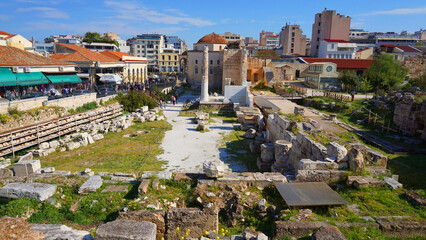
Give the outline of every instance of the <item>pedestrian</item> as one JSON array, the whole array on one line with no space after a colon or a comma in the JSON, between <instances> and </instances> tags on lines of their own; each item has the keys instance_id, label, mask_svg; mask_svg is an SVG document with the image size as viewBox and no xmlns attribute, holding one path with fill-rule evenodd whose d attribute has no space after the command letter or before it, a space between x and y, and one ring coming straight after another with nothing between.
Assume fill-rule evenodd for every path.
<instances>
[{"instance_id":1,"label":"pedestrian","mask_svg":"<svg viewBox=\"0 0 426 240\"><path fill-rule=\"evenodd\" d=\"M172 100L174 106L176 102L176 99L174 95L172 95Z\"/></svg>"}]
</instances>

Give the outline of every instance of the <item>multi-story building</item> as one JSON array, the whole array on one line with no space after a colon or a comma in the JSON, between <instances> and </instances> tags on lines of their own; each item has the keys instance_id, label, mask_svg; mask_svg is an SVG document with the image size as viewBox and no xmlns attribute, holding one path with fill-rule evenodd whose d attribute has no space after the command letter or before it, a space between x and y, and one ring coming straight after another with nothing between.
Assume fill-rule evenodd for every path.
<instances>
[{"instance_id":1,"label":"multi-story building","mask_svg":"<svg viewBox=\"0 0 426 240\"><path fill-rule=\"evenodd\" d=\"M161 52L159 57L160 67L160 71L163 72L170 72L168 73L175 72L180 72L179 55L179 50L175 49L163 49L162 54Z\"/></svg>"},{"instance_id":2,"label":"multi-story building","mask_svg":"<svg viewBox=\"0 0 426 240\"><path fill-rule=\"evenodd\" d=\"M348 16L341 15L334 10L329 10L325 9L324 11L315 15L315 21L313 25L312 31L311 48L310 56L318 56L319 47L321 41L327 39L336 40L340 40L349 41L349 34L351 18Z\"/></svg>"},{"instance_id":3,"label":"multi-story building","mask_svg":"<svg viewBox=\"0 0 426 240\"><path fill-rule=\"evenodd\" d=\"M218 34L229 42L233 42L240 41L242 40L242 36L239 34L234 34L230 32L226 32L223 34Z\"/></svg>"},{"instance_id":4,"label":"multi-story building","mask_svg":"<svg viewBox=\"0 0 426 240\"><path fill-rule=\"evenodd\" d=\"M273 32L268 32L262 31L259 36L259 46L261 47L272 48L270 49L278 47L280 45L279 40L279 35Z\"/></svg>"},{"instance_id":5,"label":"multi-story building","mask_svg":"<svg viewBox=\"0 0 426 240\"><path fill-rule=\"evenodd\" d=\"M0 31L0 45L7 46L9 46L21 49L26 51L33 52L34 50L32 42L28 40L19 34L12 34L2 31Z\"/></svg>"},{"instance_id":6,"label":"multi-story building","mask_svg":"<svg viewBox=\"0 0 426 240\"><path fill-rule=\"evenodd\" d=\"M155 72L159 71L159 55L161 51L164 46L164 35L156 34L141 34L143 35L138 35L131 40L130 45L130 49L131 55L138 57L143 57L147 58L148 62L148 72Z\"/></svg>"},{"instance_id":7,"label":"multi-story building","mask_svg":"<svg viewBox=\"0 0 426 240\"><path fill-rule=\"evenodd\" d=\"M35 52L39 53L45 56L49 56L48 55L53 53L54 49L53 43L47 43L37 42L37 41L33 43L34 48Z\"/></svg>"},{"instance_id":8,"label":"multi-story building","mask_svg":"<svg viewBox=\"0 0 426 240\"><path fill-rule=\"evenodd\" d=\"M141 82L143 83L148 80L147 61L144 57L134 57L129 54L121 52L109 51L105 51L100 53L111 58L115 59L124 63L124 67L123 72L119 75L121 75L124 82L131 82L129 83L137 82Z\"/></svg>"},{"instance_id":9,"label":"multi-story building","mask_svg":"<svg viewBox=\"0 0 426 240\"><path fill-rule=\"evenodd\" d=\"M248 49L249 55L250 57L256 54L259 46L258 40L254 40L253 37L245 37L244 41L247 51Z\"/></svg>"},{"instance_id":10,"label":"multi-story building","mask_svg":"<svg viewBox=\"0 0 426 240\"><path fill-rule=\"evenodd\" d=\"M72 34L74 35L53 35L49 37L44 39L44 42L47 43L57 43L70 44L81 45L83 38L84 37L80 35L76 35Z\"/></svg>"},{"instance_id":11,"label":"multi-story building","mask_svg":"<svg viewBox=\"0 0 426 240\"><path fill-rule=\"evenodd\" d=\"M228 41L219 35L214 33L211 33L201 38L198 42L194 44L193 50L186 52L186 55L183 55L183 61L186 62L186 68L187 79L188 83L195 85L201 85L202 78L203 74L203 51L205 46L209 47L208 48L208 54L209 64L208 68L209 72L209 89L217 89L222 87L223 73L224 50L227 45Z\"/></svg>"},{"instance_id":12,"label":"multi-story building","mask_svg":"<svg viewBox=\"0 0 426 240\"><path fill-rule=\"evenodd\" d=\"M347 41L341 40L333 40L325 39L320 42L320 45L318 53L318 57L321 58L337 58L354 59L355 57L357 45L358 44Z\"/></svg>"},{"instance_id":13,"label":"multi-story building","mask_svg":"<svg viewBox=\"0 0 426 240\"><path fill-rule=\"evenodd\" d=\"M280 41L283 48L283 55L305 55L306 49L306 36L302 34L302 30L301 30L299 25L290 25L286 22L286 26L282 28L282 30L280 33Z\"/></svg>"},{"instance_id":14,"label":"multi-story building","mask_svg":"<svg viewBox=\"0 0 426 240\"><path fill-rule=\"evenodd\" d=\"M115 51L119 50L118 46L113 43L97 42L90 42L92 43L87 42L83 42L82 45L82 47L96 52L109 51Z\"/></svg>"},{"instance_id":15,"label":"multi-story building","mask_svg":"<svg viewBox=\"0 0 426 240\"><path fill-rule=\"evenodd\" d=\"M339 74L337 71L337 64L329 62L316 62L310 64L305 74L305 84L315 89L324 90L333 86L341 89L341 84L338 79Z\"/></svg>"},{"instance_id":16,"label":"multi-story building","mask_svg":"<svg viewBox=\"0 0 426 240\"><path fill-rule=\"evenodd\" d=\"M165 40L164 41L166 46L168 46L165 48L176 50L180 53L184 52L184 51L188 50L188 48L185 42L177 36L165 36Z\"/></svg>"}]
</instances>

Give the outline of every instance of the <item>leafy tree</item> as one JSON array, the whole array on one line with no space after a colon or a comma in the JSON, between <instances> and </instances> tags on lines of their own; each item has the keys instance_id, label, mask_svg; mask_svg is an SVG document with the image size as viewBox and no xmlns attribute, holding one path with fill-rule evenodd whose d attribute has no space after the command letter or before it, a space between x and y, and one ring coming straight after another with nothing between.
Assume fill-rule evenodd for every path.
<instances>
[{"instance_id":1,"label":"leafy tree","mask_svg":"<svg viewBox=\"0 0 426 240\"><path fill-rule=\"evenodd\" d=\"M144 93L139 93L133 90L128 93L127 95L119 94L118 98L119 102L123 107L125 111L132 112L144 106L148 106L150 110L151 109L157 106L157 105L154 99L150 96Z\"/></svg>"},{"instance_id":2,"label":"leafy tree","mask_svg":"<svg viewBox=\"0 0 426 240\"><path fill-rule=\"evenodd\" d=\"M402 66L399 61L395 60L392 55L379 55L375 60L373 64L367 69L365 73L365 77L371 81L371 84L374 90L377 91L380 89L387 91L394 88L398 85L402 83L408 73L408 69Z\"/></svg>"},{"instance_id":3,"label":"leafy tree","mask_svg":"<svg viewBox=\"0 0 426 240\"><path fill-rule=\"evenodd\" d=\"M100 34L96 32L86 32L85 37L85 38L92 39L100 39Z\"/></svg>"},{"instance_id":4,"label":"leafy tree","mask_svg":"<svg viewBox=\"0 0 426 240\"><path fill-rule=\"evenodd\" d=\"M426 90L426 74L421 75L420 77L411 79L410 80L409 82L410 86L414 86L418 87L422 90Z\"/></svg>"},{"instance_id":5,"label":"leafy tree","mask_svg":"<svg viewBox=\"0 0 426 240\"><path fill-rule=\"evenodd\" d=\"M349 71L345 70L345 71L339 73L339 78L340 82L344 84L344 88L347 90L349 89L353 89L358 87L360 82L360 77L353 71Z\"/></svg>"},{"instance_id":6,"label":"leafy tree","mask_svg":"<svg viewBox=\"0 0 426 240\"><path fill-rule=\"evenodd\" d=\"M259 49L255 56L256 57L263 59L280 59L280 58L277 51L270 49Z\"/></svg>"},{"instance_id":7,"label":"leafy tree","mask_svg":"<svg viewBox=\"0 0 426 240\"><path fill-rule=\"evenodd\" d=\"M366 96L367 99L367 92L373 89L373 87L370 81L370 80L365 77L364 77L361 82L359 87L360 87L361 90L363 90Z\"/></svg>"},{"instance_id":8,"label":"leafy tree","mask_svg":"<svg viewBox=\"0 0 426 240\"><path fill-rule=\"evenodd\" d=\"M421 41L420 41L416 43L415 46L425 46L425 44Z\"/></svg>"}]
</instances>

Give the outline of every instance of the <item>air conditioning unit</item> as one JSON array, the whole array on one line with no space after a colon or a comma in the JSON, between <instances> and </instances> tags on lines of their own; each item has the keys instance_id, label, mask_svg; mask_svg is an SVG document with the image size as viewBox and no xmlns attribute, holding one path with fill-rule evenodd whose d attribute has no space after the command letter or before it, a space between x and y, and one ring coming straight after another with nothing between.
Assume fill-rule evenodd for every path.
<instances>
[{"instance_id":1,"label":"air conditioning unit","mask_svg":"<svg viewBox=\"0 0 426 240\"><path fill-rule=\"evenodd\" d=\"M25 73L29 73L30 72L30 68L29 67L25 67L24 70Z\"/></svg>"},{"instance_id":2,"label":"air conditioning unit","mask_svg":"<svg viewBox=\"0 0 426 240\"><path fill-rule=\"evenodd\" d=\"M17 73L19 68L17 67L13 67L12 70L13 73Z\"/></svg>"},{"instance_id":3,"label":"air conditioning unit","mask_svg":"<svg viewBox=\"0 0 426 240\"><path fill-rule=\"evenodd\" d=\"M64 71L64 67L62 66L60 66L59 69L59 71L63 72Z\"/></svg>"}]
</instances>

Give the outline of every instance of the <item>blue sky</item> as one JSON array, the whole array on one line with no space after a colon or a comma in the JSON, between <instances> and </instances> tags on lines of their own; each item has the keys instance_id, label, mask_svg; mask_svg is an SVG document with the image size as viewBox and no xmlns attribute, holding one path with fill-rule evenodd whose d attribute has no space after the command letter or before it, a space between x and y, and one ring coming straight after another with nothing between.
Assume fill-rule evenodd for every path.
<instances>
[{"instance_id":1,"label":"blue sky","mask_svg":"<svg viewBox=\"0 0 426 240\"><path fill-rule=\"evenodd\" d=\"M390 31L399 32L403 30L413 32L422 28L426 29L426 0L407 0L403 1L391 0L338 0L272 0L268 1L236 0L195 1L191 0L153 0L149 1L135 0L0 0L0 30L16 34L18 33L30 39L43 40L46 36L61 34L82 34L87 31L106 32L116 32L124 39L143 33L160 33L170 35L178 35L187 42L189 46L205 35L212 32L222 33L227 31L258 39L260 31L265 30L279 32L286 22L299 24L306 35L310 37L315 13L321 12L324 8L336 10L338 13L352 17L351 28L363 28L369 31L378 31L385 32Z\"/></svg>"}]
</instances>

